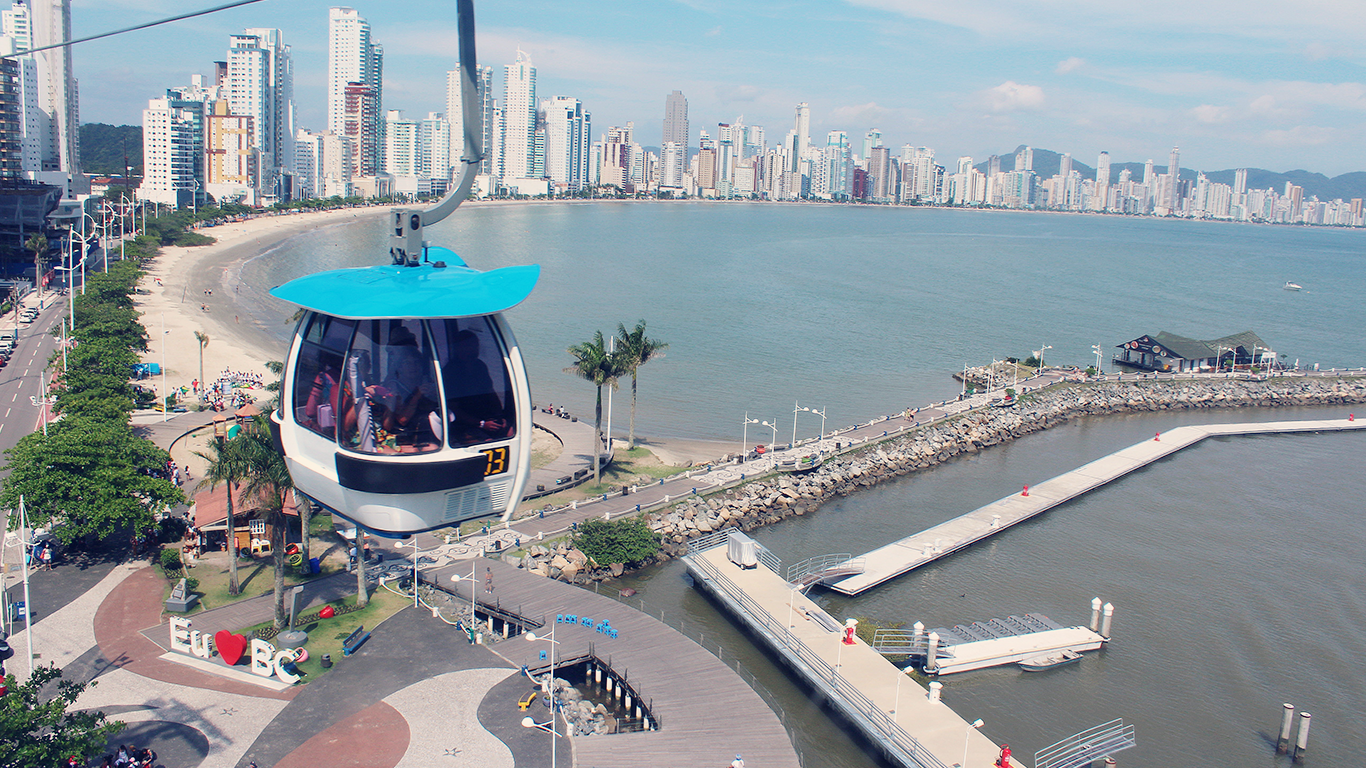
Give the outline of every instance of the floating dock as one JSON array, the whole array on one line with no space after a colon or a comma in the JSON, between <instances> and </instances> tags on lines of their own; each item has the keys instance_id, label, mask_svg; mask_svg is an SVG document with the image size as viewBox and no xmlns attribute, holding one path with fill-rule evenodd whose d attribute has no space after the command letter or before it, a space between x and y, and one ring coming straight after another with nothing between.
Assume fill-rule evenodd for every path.
<instances>
[{"instance_id":1,"label":"floating dock","mask_svg":"<svg viewBox=\"0 0 1366 768\"><path fill-rule=\"evenodd\" d=\"M1016 664L1025 660L1066 650L1078 652L1098 650L1108 642L1108 638L1094 630L1079 626L1063 627L1045 616L1034 613L946 628L938 628L927 631L918 622L913 630L879 629L874 635L873 648L886 656L909 656L929 674L946 675L997 666ZM1108 632L1108 626L1100 629Z\"/></svg>"},{"instance_id":2,"label":"floating dock","mask_svg":"<svg viewBox=\"0 0 1366 768\"><path fill-rule=\"evenodd\" d=\"M847 595L855 595L943 557L1091 491L1131 472L1210 437L1284 433L1342 431L1366 428L1366 419L1359 421L1345 418L1338 420L1295 421L1204 425L1179 427L1114 453L1034 486L1027 486L1027 494L1016 493L941 524L892 543L861 556L863 568L861 573L823 582L831 589Z\"/></svg>"},{"instance_id":3,"label":"floating dock","mask_svg":"<svg viewBox=\"0 0 1366 768\"><path fill-rule=\"evenodd\" d=\"M728 545L733 538L749 546L753 541L734 528L692 541L684 561L699 588L706 590L755 636L852 723L895 764L912 768L946 768L963 763L966 748L967 766L990 766L999 756L999 747L938 699L936 682L929 693L860 638L845 645L843 626L803 593L802 584L791 584L780 574L781 562L755 542L758 565L746 568L730 560ZM1012 756L1012 766L1022 766L1017 757Z\"/></svg>"}]
</instances>

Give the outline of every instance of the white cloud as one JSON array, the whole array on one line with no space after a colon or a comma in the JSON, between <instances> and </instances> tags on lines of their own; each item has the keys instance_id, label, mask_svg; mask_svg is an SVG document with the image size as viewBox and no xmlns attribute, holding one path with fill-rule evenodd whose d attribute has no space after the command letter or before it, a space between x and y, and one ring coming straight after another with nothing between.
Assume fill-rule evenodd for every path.
<instances>
[{"instance_id":1,"label":"white cloud","mask_svg":"<svg viewBox=\"0 0 1366 768\"><path fill-rule=\"evenodd\" d=\"M723 27L718 25L719 26L714 27L706 32L704 36L711 37L715 37L720 35L723 31Z\"/></svg>"},{"instance_id":2,"label":"white cloud","mask_svg":"<svg viewBox=\"0 0 1366 768\"><path fill-rule=\"evenodd\" d=\"M1269 130L1262 133L1259 138L1262 143L1277 146L1299 147L1324 145L1332 141L1337 133L1334 129L1326 127L1306 125L1300 125L1289 129L1281 130Z\"/></svg>"},{"instance_id":3,"label":"white cloud","mask_svg":"<svg viewBox=\"0 0 1366 768\"><path fill-rule=\"evenodd\" d=\"M982 92L979 94L988 109L994 112L1009 112L1040 109L1044 105L1045 98L1043 90L1039 86L1020 84L1010 80L1000 85Z\"/></svg>"},{"instance_id":4,"label":"white cloud","mask_svg":"<svg viewBox=\"0 0 1366 768\"><path fill-rule=\"evenodd\" d=\"M1055 68L1055 73L1060 74L1067 74L1077 70L1086 65L1085 59L1073 56L1059 62Z\"/></svg>"},{"instance_id":5,"label":"white cloud","mask_svg":"<svg viewBox=\"0 0 1366 768\"><path fill-rule=\"evenodd\" d=\"M1207 124L1213 124L1224 123L1229 120L1229 111L1227 107L1207 104L1203 104L1191 110L1192 114L1199 122Z\"/></svg>"}]
</instances>

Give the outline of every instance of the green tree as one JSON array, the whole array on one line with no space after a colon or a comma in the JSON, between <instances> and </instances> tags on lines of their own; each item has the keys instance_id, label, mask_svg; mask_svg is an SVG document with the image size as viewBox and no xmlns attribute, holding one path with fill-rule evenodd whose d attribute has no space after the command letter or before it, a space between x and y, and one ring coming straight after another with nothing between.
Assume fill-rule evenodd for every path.
<instances>
[{"instance_id":1,"label":"green tree","mask_svg":"<svg viewBox=\"0 0 1366 768\"><path fill-rule=\"evenodd\" d=\"M600 565L615 563L628 564L642 562L659 552L660 542L658 537L640 517L613 521L594 519L582 523L573 539L575 547Z\"/></svg>"},{"instance_id":2,"label":"green tree","mask_svg":"<svg viewBox=\"0 0 1366 768\"><path fill-rule=\"evenodd\" d=\"M33 252L34 256L35 274L35 278L34 285L41 296L41 281L43 274L41 266L42 257L48 252L48 240L44 234L40 233L35 233L29 237L25 244L25 249Z\"/></svg>"},{"instance_id":3,"label":"green tree","mask_svg":"<svg viewBox=\"0 0 1366 768\"><path fill-rule=\"evenodd\" d=\"M635 448L635 422L637 399L638 369L652 359L663 357L662 351L668 347L667 343L646 337L646 322L642 319L629 332L624 324L619 323L617 338L619 342L618 354L622 373L631 373L631 400L630 423L628 437L628 449Z\"/></svg>"},{"instance_id":4,"label":"green tree","mask_svg":"<svg viewBox=\"0 0 1366 768\"><path fill-rule=\"evenodd\" d=\"M19 685L14 675L5 675L8 694L0 698L0 767L63 766L68 756L77 756L82 762L99 754L111 738L125 727L125 723L107 720L101 711L67 711L87 687L97 685L94 681L87 684L63 679L59 667L52 665L35 668L29 680ZM48 697L50 683L56 681L56 695Z\"/></svg>"},{"instance_id":5,"label":"green tree","mask_svg":"<svg viewBox=\"0 0 1366 768\"><path fill-rule=\"evenodd\" d=\"M269 414L260 414L248 423L235 439L240 445L246 471L245 494L261 503L260 514L271 528L271 543L274 567L275 629L284 629L287 619L284 604L284 586L285 548L288 519L284 512L287 496L295 489L284 457L273 445Z\"/></svg>"},{"instance_id":6,"label":"green tree","mask_svg":"<svg viewBox=\"0 0 1366 768\"><path fill-rule=\"evenodd\" d=\"M606 385L615 386L616 380L620 373L618 358L607 350L602 332L597 330L592 340L571 346L567 351L574 359L574 364L564 370L586 380L596 387L595 422L593 468L595 484L600 482L601 470L600 464L602 449L602 388Z\"/></svg>"},{"instance_id":7,"label":"green tree","mask_svg":"<svg viewBox=\"0 0 1366 768\"><path fill-rule=\"evenodd\" d=\"M0 506L17 510L21 495L24 499L31 525L49 527L63 543L69 544L79 538L103 538L125 529L142 530L155 526L155 515L185 500L181 492L170 480L153 475L167 466L168 454L147 440L134 435L128 423L70 414L50 427L47 437L38 431L25 436L13 447L5 451L7 476L0 487ZM17 517L10 515L10 526L17 525Z\"/></svg>"},{"instance_id":8,"label":"green tree","mask_svg":"<svg viewBox=\"0 0 1366 768\"><path fill-rule=\"evenodd\" d=\"M208 465L205 473L196 486L196 490L207 488L212 489L221 483L227 487L227 521L229 564L229 594L234 596L240 593L238 574L238 553L235 528L235 503L237 499L237 489L247 477L247 466L237 439L219 438L210 442L207 451L195 451L195 455L206 461Z\"/></svg>"}]
</instances>

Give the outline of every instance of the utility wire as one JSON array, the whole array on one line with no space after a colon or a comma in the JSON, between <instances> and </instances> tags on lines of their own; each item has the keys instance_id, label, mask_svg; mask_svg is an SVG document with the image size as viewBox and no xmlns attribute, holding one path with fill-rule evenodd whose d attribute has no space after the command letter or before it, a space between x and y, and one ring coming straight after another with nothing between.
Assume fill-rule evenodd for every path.
<instances>
[{"instance_id":1,"label":"utility wire","mask_svg":"<svg viewBox=\"0 0 1366 768\"><path fill-rule=\"evenodd\" d=\"M183 14L118 30L98 34L82 38L14 53L0 58L16 58L21 55L59 48L149 28L165 24L209 14L263 1L261 0L236 0L215 7Z\"/></svg>"}]
</instances>

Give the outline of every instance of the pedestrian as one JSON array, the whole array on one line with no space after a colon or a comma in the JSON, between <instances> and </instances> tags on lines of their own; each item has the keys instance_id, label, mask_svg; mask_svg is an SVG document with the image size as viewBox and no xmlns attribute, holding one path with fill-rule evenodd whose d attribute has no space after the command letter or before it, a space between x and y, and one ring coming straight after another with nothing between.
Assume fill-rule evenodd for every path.
<instances>
[{"instance_id":1,"label":"pedestrian","mask_svg":"<svg viewBox=\"0 0 1366 768\"><path fill-rule=\"evenodd\" d=\"M52 547L49 545L43 546L40 552L40 559L43 569L50 571L52 570Z\"/></svg>"},{"instance_id":2,"label":"pedestrian","mask_svg":"<svg viewBox=\"0 0 1366 768\"><path fill-rule=\"evenodd\" d=\"M494 592L493 581L493 577L490 568L486 568L485 585L485 592L490 594Z\"/></svg>"},{"instance_id":3,"label":"pedestrian","mask_svg":"<svg viewBox=\"0 0 1366 768\"><path fill-rule=\"evenodd\" d=\"M741 755L737 754L734 761L730 764L730 768L744 768L744 762Z\"/></svg>"}]
</instances>

